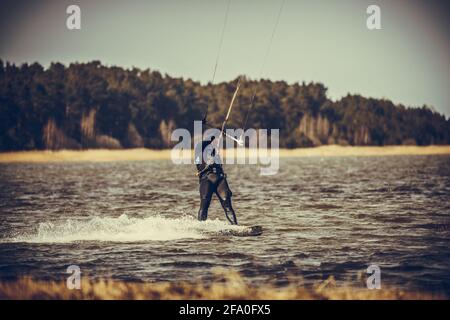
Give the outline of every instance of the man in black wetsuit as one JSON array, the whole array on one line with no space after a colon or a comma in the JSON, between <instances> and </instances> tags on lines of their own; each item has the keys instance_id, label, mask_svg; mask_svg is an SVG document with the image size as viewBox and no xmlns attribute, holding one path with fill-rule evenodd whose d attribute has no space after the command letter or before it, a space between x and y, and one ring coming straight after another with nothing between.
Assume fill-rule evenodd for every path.
<instances>
[{"instance_id":1,"label":"man in black wetsuit","mask_svg":"<svg viewBox=\"0 0 450 320\"><path fill-rule=\"evenodd\" d=\"M237 221L234 210L233 211L231 200L232 193L227 182L225 173L224 173L219 155L216 153L216 149L213 144L215 138L213 135L208 142L208 140L204 140L198 143L195 147L195 163L197 168L199 179L199 188L201 201L198 216L198 220L203 221L207 219L208 209L214 192L217 195L224 210L226 217L231 224L236 225Z\"/></svg>"}]
</instances>

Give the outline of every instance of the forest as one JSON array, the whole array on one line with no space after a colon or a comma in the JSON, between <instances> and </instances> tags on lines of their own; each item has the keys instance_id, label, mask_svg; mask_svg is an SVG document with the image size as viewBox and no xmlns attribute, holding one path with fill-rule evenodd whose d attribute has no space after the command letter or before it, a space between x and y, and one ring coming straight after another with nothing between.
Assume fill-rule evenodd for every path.
<instances>
[{"instance_id":1,"label":"forest","mask_svg":"<svg viewBox=\"0 0 450 320\"><path fill-rule=\"evenodd\" d=\"M17 65L0 60L0 151L56 149L123 148L169 148L177 143L170 140L171 131L176 128L185 128L193 132L193 121L202 119L208 109L207 121L211 126L220 127L224 119L238 79L228 82L203 84L190 79L176 78L153 70L127 69L116 66L106 66L97 60L87 63L73 63L67 66L60 63L52 63L47 69L37 63ZM334 102L327 96L327 89L322 83L299 83L289 84L283 81L255 80L241 76L243 81L227 126L231 128L242 128L248 115L247 128L280 129L280 147L289 148L318 146L328 144L351 145L425 145L450 143L450 120L429 106L409 107L383 99L366 98L360 95L348 95Z\"/></svg>"}]
</instances>

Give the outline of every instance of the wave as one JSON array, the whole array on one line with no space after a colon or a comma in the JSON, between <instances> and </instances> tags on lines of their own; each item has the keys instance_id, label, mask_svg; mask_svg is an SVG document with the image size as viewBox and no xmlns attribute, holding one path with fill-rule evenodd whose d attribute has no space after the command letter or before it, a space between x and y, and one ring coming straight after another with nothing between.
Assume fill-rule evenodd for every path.
<instances>
[{"instance_id":1,"label":"wave","mask_svg":"<svg viewBox=\"0 0 450 320\"><path fill-rule=\"evenodd\" d=\"M96 217L85 220L75 220L69 219L64 222L59 223L45 222L38 225L37 229L30 232L22 233L12 238L6 239L6 242L54 243L65 243L79 241L100 241L123 242L156 241L164 241L190 238L195 239L204 238L227 230L245 228L241 226L234 226L230 225L226 222L218 220L210 220L201 222L189 216L184 216L180 218L167 218L159 216L153 216L141 218L128 217L125 213L118 217Z\"/></svg>"}]
</instances>

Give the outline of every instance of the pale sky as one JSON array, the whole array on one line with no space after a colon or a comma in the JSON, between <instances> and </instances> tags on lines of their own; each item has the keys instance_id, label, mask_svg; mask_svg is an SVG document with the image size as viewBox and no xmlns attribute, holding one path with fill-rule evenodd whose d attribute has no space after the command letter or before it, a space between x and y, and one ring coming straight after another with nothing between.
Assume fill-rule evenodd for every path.
<instances>
[{"instance_id":1,"label":"pale sky","mask_svg":"<svg viewBox=\"0 0 450 320\"><path fill-rule=\"evenodd\" d=\"M263 60L282 0L231 0L230 9L215 82L231 80L242 74L255 78L261 77L273 80L284 80L289 83L314 81L323 83L329 90L329 96L334 100L351 93L358 93L368 97L385 98L410 106L430 105L440 112L450 116L450 44L449 5L439 1L401 0L390 1L364 0L327 0L323 1L285 0L278 27L264 69L260 72ZM177 77L191 78L205 83L211 80L228 0L167 0L163 1L125 0L87 0L83 1L69 0L2 0L0 4L0 58L13 63L38 62L47 66L53 61L65 63L99 60L104 64L155 70ZM382 30L369 31L366 27L366 8L371 4L380 5ZM66 25L66 6L77 3L81 9L81 30L67 30Z\"/></svg>"}]
</instances>

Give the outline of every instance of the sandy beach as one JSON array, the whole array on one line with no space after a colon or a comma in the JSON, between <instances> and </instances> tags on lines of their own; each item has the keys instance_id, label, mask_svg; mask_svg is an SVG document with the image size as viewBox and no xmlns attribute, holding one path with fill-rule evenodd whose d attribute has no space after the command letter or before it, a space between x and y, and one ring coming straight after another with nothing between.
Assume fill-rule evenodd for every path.
<instances>
[{"instance_id":1,"label":"sandy beach","mask_svg":"<svg viewBox=\"0 0 450 320\"><path fill-rule=\"evenodd\" d=\"M29 162L33 163L46 162L94 162L127 161L166 160L171 159L172 149L159 150L147 149L142 148L140 149L126 149L116 150L96 149L79 151L75 150L47 151L30 151L8 152L0 153L0 163L21 163ZM386 156L409 155L435 155L450 154L450 146L387 146L380 147L368 146L348 146L329 145L313 148L283 149L279 149L279 157L317 157L362 156ZM192 157L192 151L187 151L185 156ZM252 151L247 149L247 154ZM227 156L227 152L225 152L225 159Z\"/></svg>"},{"instance_id":2,"label":"sandy beach","mask_svg":"<svg viewBox=\"0 0 450 320\"><path fill-rule=\"evenodd\" d=\"M251 286L237 273L233 273L221 281L208 283L170 282L155 282L151 283L139 282L130 282L110 279L98 280L81 280L80 290L69 290L65 281L41 281L26 277L10 281L0 281L0 299L12 300L21 299L27 300L44 299L83 300L87 299L112 300L130 299L137 300L176 300L185 299L203 300L207 299L222 300L278 300L282 299L297 300L414 300L447 299L446 295L414 291L407 291L396 288L384 288L377 290L369 290L361 286L357 287L343 284L337 284L333 276L310 287L306 287L294 281L287 286L278 287L268 284L264 286Z\"/></svg>"}]
</instances>

